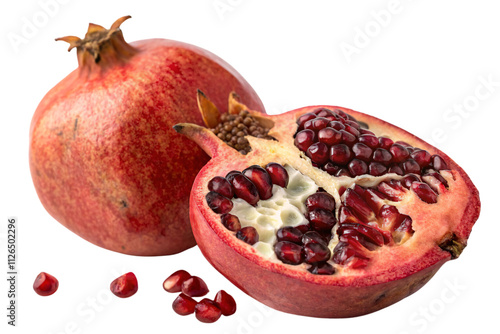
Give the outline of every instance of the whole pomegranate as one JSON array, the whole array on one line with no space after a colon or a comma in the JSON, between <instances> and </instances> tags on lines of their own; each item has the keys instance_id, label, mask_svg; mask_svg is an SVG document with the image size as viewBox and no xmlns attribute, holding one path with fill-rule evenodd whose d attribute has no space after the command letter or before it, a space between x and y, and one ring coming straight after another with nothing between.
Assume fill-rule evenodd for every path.
<instances>
[{"instance_id":1,"label":"whole pomegranate","mask_svg":"<svg viewBox=\"0 0 500 334\"><path fill-rule=\"evenodd\" d=\"M192 45L165 39L152 39L126 43L119 27L129 16L116 20L109 30L91 23L84 39L70 36L59 39L70 43L70 49L77 48L79 67L49 91L40 103L33 117L30 132L30 168L35 188L44 207L59 222L88 241L105 248L123 253L137 255L160 255L177 253L195 245L188 218L188 201L191 185L198 171L208 160L206 154L193 143L174 132L172 126L182 120L202 124L202 119L197 108L196 89L204 89L219 105L227 101L227 91L234 91L250 106L263 110L259 98L247 82L229 65L212 53Z\"/></svg>"},{"instance_id":2,"label":"whole pomegranate","mask_svg":"<svg viewBox=\"0 0 500 334\"><path fill-rule=\"evenodd\" d=\"M351 317L370 313L393 304L420 289L446 261L457 258L465 247L473 225L479 216L480 204L478 192L466 173L448 156L410 133L377 118L348 109L332 106L312 106L275 116L260 115L249 110L220 118L220 124L206 128L186 123L175 125L175 130L191 138L207 151L212 159L198 174L191 193L190 216L194 235L202 252L215 268L249 295L269 306L285 312L316 317ZM240 135L248 145L243 153L228 146L228 132L242 124L253 124L252 130ZM205 109L202 114L217 116L217 110Z\"/></svg>"}]
</instances>

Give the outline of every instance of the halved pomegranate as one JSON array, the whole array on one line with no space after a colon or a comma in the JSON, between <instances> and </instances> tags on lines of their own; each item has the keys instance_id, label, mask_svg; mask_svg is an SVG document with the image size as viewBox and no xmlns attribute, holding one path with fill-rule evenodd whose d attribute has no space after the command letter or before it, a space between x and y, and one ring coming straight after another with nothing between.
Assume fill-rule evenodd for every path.
<instances>
[{"instance_id":1,"label":"halved pomegranate","mask_svg":"<svg viewBox=\"0 0 500 334\"><path fill-rule=\"evenodd\" d=\"M446 261L457 258L463 250L480 210L479 193L464 171L444 153L413 135L380 119L348 109L331 106L306 107L275 116L266 116L240 106L239 114L247 124L259 124L264 131L241 134L249 146L236 150L225 143L230 137L218 136L217 129L225 128L227 121L206 128L187 123L175 125L175 130L197 142L213 159L197 175L190 197L190 217L194 235L202 252L214 267L249 295L269 306L285 312L316 317L349 317L363 315L391 305L420 289ZM217 108L200 104L205 119L218 117ZM198 99L207 99L199 94Z\"/></svg>"}]
</instances>

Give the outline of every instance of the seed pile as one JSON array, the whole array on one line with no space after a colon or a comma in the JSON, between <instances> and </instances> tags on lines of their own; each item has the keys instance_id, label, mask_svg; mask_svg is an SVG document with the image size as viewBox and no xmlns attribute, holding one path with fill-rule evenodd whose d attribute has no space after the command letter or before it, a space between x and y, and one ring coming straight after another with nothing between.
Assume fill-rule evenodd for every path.
<instances>
[{"instance_id":1,"label":"seed pile","mask_svg":"<svg viewBox=\"0 0 500 334\"><path fill-rule=\"evenodd\" d=\"M221 122L214 128L209 129L231 147L237 150L242 154L246 155L251 149L248 140L243 137L249 135L259 138L272 139L272 137L268 136L269 129L261 125L255 118L251 116L247 110L243 110L238 114L231 114L225 113L221 115Z\"/></svg>"}]
</instances>

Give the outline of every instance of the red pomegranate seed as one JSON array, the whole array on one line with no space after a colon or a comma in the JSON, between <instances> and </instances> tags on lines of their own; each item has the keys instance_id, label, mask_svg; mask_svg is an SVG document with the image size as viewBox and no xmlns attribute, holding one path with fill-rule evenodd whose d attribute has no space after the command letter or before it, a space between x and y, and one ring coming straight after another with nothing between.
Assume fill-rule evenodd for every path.
<instances>
[{"instance_id":1,"label":"red pomegranate seed","mask_svg":"<svg viewBox=\"0 0 500 334\"><path fill-rule=\"evenodd\" d=\"M396 141L395 143L399 145L403 146L407 148L412 148L412 146L406 142L404 141Z\"/></svg>"},{"instance_id":2,"label":"red pomegranate seed","mask_svg":"<svg viewBox=\"0 0 500 334\"><path fill-rule=\"evenodd\" d=\"M370 147L365 144L358 142L353 145L352 150L354 157L360 160L367 162L369 162L372 156L373 151Z\"/></svg>"},{"instance_id":3,"label":"red pomegranate seed","mask_svg":"<svg viewBox=\"0 0 500 334\"><path fill-rule=\"evenodd\" d=\"M57 291L59 284L58 280L53 276L44 272L41 272L36 278L33 285L33 288L36 293L41 296L47 296L51 295Z\"/></svg>"},{"instance_id":4,"label":"red pomegranate seed","mask_svg":"<svg viewBox=\"0 0 500 334\"><path fill-rule=\"evenodd\" d=\"M449 169L445 160L438 155L433 155L431 158L432 163L432 167L437 171L443 170L447 170Z\"/></svg>"},{"instance_id":5,"label":"red pomegranate seed","mask_svg":"<svg viewBox=\"0 0 500 334\"><path fill-rule=\"evenodd\" d=\"M406 189L410 189L412 183L415 182L419 182L421 181L419 177L417 175L413 174L407 174L401 179L401 183Z\"/></svg>"},{"instance_id":6,"label":"red pomegranate seed","mask_svg":"<svg viewBox=\"0 0 500 334\"><path fill-rule=\"evenodd\" d=\"M446 189L448 188L448 184L444 177L439 174L438 172L434 171L428 171L422 177L429 186L436 192L438 192L438 190L441 183Z\"/></svg>"},{"instance_id":7,"label":"red pomegranate seed","mask_svg":"<svg viewBox=\"0 0 500 334\"><path fill-rule=\"evenodd\" d=\"M316 231L309 231L305 233L304 234L302 238L302 244L315 243L320 243L326 246L328 245L328 240Z\"/></svg>"},{"instance_id":8,"label":"red pomegranate seed","mask_svg":"<svg viewBox=\"0 0 500 334\"><path fill-rule=\"evenodd\" d=\"M273 186L271 178L267 171L263 168L257 165L249 167L241 173L248 178L256 187L258 191L260 199L266 200L272 197L272 186Z\"/></svg>"},{"instance_id":9,"label":"red pomegranate seed","mask_svg":"<svg viewBox=\"0 0 500 334\"><path fill-rule=\"evenodd\" d=\"M303 233L298 229L294 227L288 226L281 228L277 231L276 235L278 241L286 241L295 243L300 244L302 239Z\"/></svg>"},{"instance_id":10,"label":"red pomegranate seed","mask_svg":"<svg viewBox=\"0 0 500 334\"><path fill-rule=\"evenodd\" d=\"M359 123L353 120L349 119L347 120L346 120L344 124L347 125L348 125L354 128L359 131L360 129L360 125L358 124Z\"/></svg>"},{"instance_id":11,"label":"red pomegranate seed","mask_svg":"<svg viewBox=\"0 0 500 334\"><path fill-rule=\"evenodd\" d=\"M234 194L233 195L233 190L230 183L225 178L220 176L216 176L209 181L208 186L208 190L216 192L225 197L229 199L233 198Z\"/></svg>"},{"instance_id":12,"label":"red pomegranate seed","mask_svg":"<svg viewBox=\"0 0 500 334\"><path fill-rule=\"evenodd\" d=\"M378 138L380 148L382 148L387 150L391 149L390 148L394 143L390 138L384 137L379 137L379 140Z\"/></svg>"},{"instance_id":13,"label":"red pomegranate seed","mask_svg":"<svg viewBox=\"0 0 500 334\"><path fill-rule=\"evenodd\" d=\"M403 161L409 157L409 153L405 146L396 143L391 146L389 150L393 157L393 162L397 163Z\"/></svg>"},{"instance_id":14,"label":"red pomegranate seed","mask_svg":"<svg viewBox=\"0 0 500 334\"><path fill-rule=\"evenodd\" d=\"M384 182L379 183L377 186L377 190L384 195L384 196L392 201L400 201L404 198L405 194L405 192L402 187L398 187L384 181Z\"/></svg>"},{"instance_id":15,"label":"red pomegranate seed","mask_svg":"<svg viewBox=\"0 0 500 334\"><path fill-rule=\"evenodd\" d=\"M180 292L182 289L182 285L187 279L191 278L191 276L187 271L183 270L178 270L169 276L163 283L163 288L168 292L172 293L176 292Z\"/></svg>"},{"instance_id":16,"label":"red pomegranate seed","mask_svg":"<svg viewBox=\"0 0 500 334\"><path fill-rule=\"evenodd\" d=\"M206 196L206 200L209 207L216 213L222 214L224 213L228 213L233 208L233 204L231 200L223 196L216 192L212 191L210 191Z\"/></svg>"},{"instance_id":17,"label":"red pomegranate seed","mask_svg":"<svg viewBox=\"0 0 500 334\"><path fill-rule=\"evenodd\" d=\"M313 144L307 149L306 155L314 162L321 165L327 162L329 157L329 150L327 145L321 142L317 142Z\"/></svg>"},{"instance_id":18,"label":"red pomegranate seed","mask_svg":"<svg viewBox=\"0 0 500 334\"><path fill-rule=\"evenodd\" d=\"M303 262L302 246L292 242L286 241L280 241L275 244L274 250L277 257L284 263L293 265L297 265Z\"/></svg>"},{"instance_id":19,"label":"red pomegranate seed","mask_svg":"<svg viewBox=\"0 0 500 334\"><path fill-rule=\"evenodd\" d=\"M269 163L265 168L271 177L272 183L282 187L285 188L287 187L289 179L288 173L284 167L277 163Z\"/></svg>"},{"instance_id":20,"label":"red pomegranate seed","mask_svg":"<svg viewBox=\"0 0 500 334\"><path fill-rule=\"evenodd\" d=\"M316 192L308 197L305 202L306 206L309 212L310 211L316 209L323 209L329 211L334 211L335 209L335 205L336 205L334 197L328 193L324 192Z\"/></svg>"},{"instance_id":21,"label":"red pomegranate seed","mask_svg":"<svg viewBox=\"0 0 500 334\"><path fill-rule=\"evenodd\" d=\"M420 172L420 166L415 160L410 158L402 163L402 166L404 174L411 174L409 173L419 174Z\"/></svg>"},{"instance_id":22,"label":"red pomegranate seed","mask_svg":"<svg viewBox=\"0 0 500 334\"><path fill-rule=\"evenodd\" d=\"M367 225L352 223L347 223L340 225L337 231L338 236L344 235L348 235L352 232L349 231L355 231L365 239L371 243L377 246L384 246L384 238L382 234L377 230Z\"/></svg>"},{"instance_id":23,"label":"red pomegranate seed","mask_svg":"<svg viewBox=\"0 0 500 334\"><path fill-rule=\"evenodd\" d=\"M346 190L344 200L345 205L352 209L358 216L361 219L366 222L372 221L376 218L375 214L368 204L364 201L365 200L351 188Z\"/></svg>"},{"instance_id":24,"label":"red pomegranate seed","mask_svg":"<svg viewBox=\"0 0 500 334\"><path fill-rule=\"evenodd\" d=\"M255 185L245 176L241 174L234 175L232 182L233 190L236 196L244 200L251 205L254 206L258 203L259 199L259 194L257 189Z\"/></svg>"},{"instance_id":25,"label":"red pomegranate seed","mask_svg":"<svg viewBox=\"0 0 500 334\"><path fill-rule=\"evenodd\" d=\"M380 163L386 166L389 165L392 159L392 156L390 152L385 149L379 148L377 148L373 153L373 161L376 162Z\"/></svg>"},{"instance_id":26,"label":"red pomegranate seed","mask_svg":"<svg viewBox=\"0 0 500 334\"><path fill-rule=\"evenodd\" d=\"M351 175L349 171L345 168L341 168L336 174L335 176L339 177L343 176L347 176L350 177Z\"/></svg>"},{"instance_id":27,"label":"red pomegranate seed","mask_svg":"<svg viewBox=\"0 0 500 334\"><path fill-rule=\"evenodd\" d=\"M234 215L227 213L226 213L221 216L221 223L229 230L235 232L239 231L241 228L241 224L238 217Z\"/></svg>"},{"instance_id":28,"label":"red pomegranate seed","mask_svg":"<svg viewBox=\"0 0 500 334\"><path fill-rule=\"evenodd\" d=\"M388 170L388 173L394 173L398 175L403 176L404 174L403 170L399 165L395 164L394 164L390 166Z\"/></svg>"},{"instance_id":29,"label":"red pomegranate seed","mask_svg":"<svg viewBox=\"0 0 500 334\"><path fill-rule=\"evenodd\" d=\"M234 171L230 171L225 177L231 185L233 180L236 175L240 175L241 173L240 171L232 170Z\"/></svg>"},{"instance_id":30,"label":"red pomegranate seed","mask_svg":"<svg viewBox=\"0 0 500 334\"><path fill-rule=\"evenodd\" d=\"M423 168L428 166L431 162L431 156L427 151L418 149L416 150L410 154L411 158L412 158Z\"/></svg>"},{"instance_id":31,"label":"red pomegranate seed","mask_svg":"<svg viewBox=\"0 0 500 334\"><path fill-rule=\"evenodd\" d=\"M358 129L350 125L347 125L347 121L346 120L345 127L345 131L348 132L357 138L358 137L360 136L360 133Z\"/></svg>"},{"instance_id":32,"label":"red pomegranate seed","mask_svg":"<svg viewBox=\"0 0 500 334\"><path fill-rule=\"evenodd\" d=\"M183 316L191 314L195 312L195 307L197 303L194 299L188 296L183 293L182 293L173 301L172 306L173 310L178 314Z\"/></svg>"},{"instance_id":33,"label":"red pomegranate seed","mask_svg":"<svg viewBox=\"0 0 500 334\"><path fill-rule=\"evenodd\" d=\"M259 236L257 231L254 227L250 226L248 226L243 228L236 233L236 237L241 240L250 245L252 245L259 241Z\"/></svg>"},{"instance_id":34,"label":"red pomegranate seed","mask_svg":"<svg viewBox=\"0 0 500 334\"><path fill-rule=\"evenodd\" d=\"M387 169L383 164L376 162L371 162L368 166L368 171L370 175L375 176L379 176L383 175L387 173Z\"/></svg>"},{"instance_id":35,"label":"red pomegranate seed","mask_svg":"<svg viewBox=\"0 0 500 334\"><path fill-rule=\"evenodd\" d=\"M334 267L330 264L326 262L322 263L313 264L308 270L310 273L317 275L332 275L336 272L335 271Z\"/></svg>"},{"instance_id":36,"label":"red pomegranate seed","mask_svg":"<svg viewBox=\"0 0 500 334\"><path fill-rule=\"evenodd\" d=\"M338 165L344 165L348 163L351 159L352 157L352 153L350 149L347 145L343 144L339 144L332 146L330 149L330 161Z\"/></svg>"},{"instance_id":37,"label":"red pomegranate seed","mask_svg":"<svg viewBox=\"0 0 500 334\"><path fill-rule=\"evenodd\" d=\"M351 175L353 176L357 176L365 174L368 172L368 168L367 163L363 161L358 159L354 159L350 161L348 165L348 169Z\"/></svg>"},{"instance_id":38,"label":"red pomegranate seed","mask_svg":"<svg viewBox=\"0 0 500 334\"><path fill-rule=\"evenodd\" d=\"M299 148L300 150L305 152L315 141L316 137L316 133L312 130L308 129L298 132L294 140L294 142L295 146Z\"/></svg>"},{"instance_id":39,"label":"red pomegranate seed","mask_svg":"<svg viewBox=\"0 0 500 334\"><path fill-rule=\"evenodd\" d=\"M304 258L305 262L311 264L315 263L322 262L329 260L331 256L331 252L329 248L323 244L317 243L309 243L303 246Z\"/></svg>"},{"instance_id":40,"label":"red pomegranate seed","mask_svg":"<svg viewBox=\"0 0 500 334\"><path fill-rule=\"evenodd\" d=\"M323 117L324 114L324 116L333 115L338 116L338 114L327 108L321 107L320 107L313 110L312 113L316 114L318 116Z\"/></svg>"},{"instance_id":41,"label":"red pomegranate seed","mask_svg":"<svg viewBox=\"0 0 500 334\"><path fill-rule=\"evenodd\" d=\"M340 167L329 161L329 162L322 166L322 169L328 173L328 174L332 175L336 175L341 168L342 167Z\"/></svg>"},{"instance_id":42,"label":"red pomegranate seed","mask_svg":"<svg viewBox=\"0 0 500 334\"><path fill-rule=\"evenodd\" d=\"M236 312L236 303L233 297L223 290L220 290L216 295L214 299L214 301L219 308L220 308L222 315L226 316L230 316Z\"/></svg>"},{"instance_id":43,"label":"red pomegranate seed","mask_svg":"<svg viewBox=\"0 0 500 334\"><path fill-rule=\"evenodd\" d=\"M304 123L304 128L306 129L310 129L316 132L326 127L327 127L330 122L330 120L324 117L316 117L316 118L309 120Z\"/></svg>"},{"instance_id":44,"label":"red pomegranate seed","mask_svg":"<svg viewBox=\"0 0 500 334\"><path fill-rule=\"evenodd\" d=\"M206 323L212 323L217 321L221 316L221 310L214 301L209 299L205 298L195 305L195 315L197 319L201 322Z\"/></svg>"},{"instance_id":45,"label":"red pomegranate seed","mask_svg":"<svg viewBox=\"0 0 500 334\"><path fill-rule=\"evenodd\" d=\"M138 284L137 279L134 273L130 272L119 277L113 281L110 285L110 289L113 294L120 298L126 298L130 297L135 294L138 290Z\"/></svg>"},{"instance_id":46,"label":"red pomegranate seed","mask_svg":"<svg viewBox=\"0 0 500 334\"><path fill-rule=\"evenodd\" d=\"M375 136L375 134L371 131L364 128L361 128L359 129L361 134L364 135L368 135ZM378 145L378 138L377 140L377 147Z\"/></svg>"},{"instance_id":47,"label":"red pomegranate seed","mask_svg":"<svg viewBox=\"0 0 500 334\"><path fill-rule=\"evenodd\" d=\"M304 123L314 118L316 118L316 115L313 113L306 113L298 118L297 123L298 125L298 129L301 130L304 128Z\"/></svg>"},{"instance_id":48,"label":"red pomegranate seed","mask_svg":"<svg viewBox=\"0 0 500 334\"><path fill-rule=\"evenodd\" d=\"M190 297L200 297L206 295L209 291L209 290L205 282L199 277L195 276L191 276L191 277L185 280L182 284L182 293Z\"/></svg>"},{"instance_id":49,"label":"red pomegranate seed","mask_svg":"<svg viewBox=\"0 0 500 334\"><path fill-rule=\"evenodd\" d=\"M316 209L309 212L309 219L311 228L319 232L328 232L332 229L336 222L336 219L334 213L330 211L322 209Z\"/></svg>"},{"instance_id":50,"label":"red pomegranate seed","mask_svg":"<svg viewBox=\"0 0 500 334\"><path fill-rule=\"evenodd\" d=\"M351 133L346 131L347 130L340 130L340 132L342 136L342 142L347 145L350 146L351 146L357 141L357 137Z\"/></svg>"},{"instance_id":51,"label":"red pomegranate seed","mask_svg":"<svg viewBox=\"0 0 500 334\"><path fill-rule=\"evenodd\" d=\"M345 125L339 121L331 121L328 126L338 131L343 130L345 129Z\"/></svg>"},{"instance_id":52,"label":"red pomegranate seed","mask_svg":"<svg viewBox=\"0 0 500 334\"><path fill-rule=\"evenodd\" d=\"M428 184L421 182L416 182L412 183L411 188L417 195L420 199L427 203L428 203L432 204L437 202L438 195L430 188Z\"/></svg>"},{"instance_id":53,"label":"red pomegranate seed","mask_svg":"<svg viewBox=\"0 0 500 334\"><path fill-rule=\"evenodd\" d=\"M378 147L379 143L377 137L372 134L363 134L358 138L359 142L364 144L371 148L371 149L375 149ZM367 130L361 129L361 131L365 131Z\"/></svg>"},{"instance_id":54,"label":"red pomegranate seed","mask_svg":"<svg viewBox=\"0 0 500 334\"><path fill-rule=\"evenodd\" d=\"M321 129L318 133L318 138L319 142L323 143L329 146L340 143L341 142L341 138L342 136L340 132L330 127L328 127Z\"/></svg>"}]
</instances>

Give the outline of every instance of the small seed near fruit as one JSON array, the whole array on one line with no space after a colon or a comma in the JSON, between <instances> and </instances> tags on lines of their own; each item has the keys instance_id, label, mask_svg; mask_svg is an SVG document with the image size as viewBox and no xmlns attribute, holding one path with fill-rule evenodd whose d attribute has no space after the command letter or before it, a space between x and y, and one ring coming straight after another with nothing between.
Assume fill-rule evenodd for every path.
<instances>
[{"instance_id":1,"label":"small seed near fruit","mask_svg":"<svg viewBox=\"0 0 500 334\"><path fill-rule=\"evenodd\" d=\"M127 298L133 296L138 290L138 282L136 277L134 273L130 272L119 277L113 281L110 285L110 289L112 293L116 296L120 298Z\"/></svg>"},{"instance_id":2,"label":"small seed near fruit","mask_svg":"<svg viewBox=\"0 0 500 334\"><path fill-rule=\"evenodd\" d=\"M259 241L259 235L257 231L254 227L250 226L248 226L241 229L236 233L236 237L241 240L250 245L253 245Z\"/></svg>"},{"instance_id":3,"label":"small seed near fruit","mask_svg":"<svg viewBox=\"0 0 500 334\"><path fill-rule=\"evenodd\" d=\"M195 276L191 276L191 277L184 281L181 288L182 292L188 296L193 297L200 297L206 295L209 291L209 290L205 282L199 277Z\"/></svg>"},{"instance_id":4,"label":"small seed near fruit","mask_svg":"<svg viewBox=\"0 0 500 334\"><path fill-rule=\"evenodd\" d=\"M236 303L233 297L223 290L220 290L216 295L214 299L214 303L220 308L222 315L226 316L230 316L236 312Z\"/></svg>"},{"instance_id":5,"label":"small seed near fruit","mask_svg":"<svg viewBox=\"0 0 500 334\"><path fill-rule=\"evenodd\" d=\"M181 293L173 302L172 307L174 311L178 314L183 316L191 314L195 312L195 307L197 303L194 299L183 293Z\"/></svg>"},{"instance_id":6,"label":"small seed near fruit","mask_svg":"<svg viewBox=\"0 0 500 334\"><path fill-rule=\"evenodd\" d=\"M187 279L191 278L191 276L187 271L183 270L178 270L169 276L163 283L163 288L168 292L172 293L176 292L180 292L182 289L182 285Z\"/></svg>"},{"instance_id":7,"label":"small seed near fruit","mask_svg":"<svg viewBox=\"0 0 500 334\"><path fill-rule=\"evenodd\" d=\"M59 284L58 280L53 276L44 272L41 272L36 278L33 285L33 288L36 293L41 296L48 296L53 294L57 291Z\"/></svg>"},{"instance_id":8,"label":"small seed near fruit","mask_svg":"<svg viewBox=\"0 0 500 334\"><path fill-rule=\"evenodd\" d=\"M215 302L209 299L205 298L195 305L195 315L197 319L201 322L207 323L211 323L215 322L220 318L222 313L221 310Z\"/></svg>"}]
</instances>

